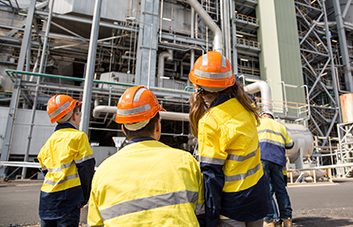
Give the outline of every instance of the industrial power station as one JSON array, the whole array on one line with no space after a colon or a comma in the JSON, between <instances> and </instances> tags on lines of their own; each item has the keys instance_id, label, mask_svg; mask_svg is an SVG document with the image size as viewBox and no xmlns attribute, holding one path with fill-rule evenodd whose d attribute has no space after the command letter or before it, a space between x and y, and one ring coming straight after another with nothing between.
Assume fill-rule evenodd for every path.
<instances>
[{"instance_id":1,"label":"industrial power station","mask_svg":"<svg viewBox=\"0 0 353 227\"><path fill-rule=\"evenodd\" d=\"M198 142L192 135L188 119L190 106L189 99L193 91L188 75L196 59L211 50L219 51L231 62L233 71L248 93L253 94L258 105L274 113L276 120L284 124L296 144L294 148L287 151L288 161L292 170L329 165L342 165L352 162L353 138L353 81L352 77L353 51L353 0L126 0L122 1L112 0L10 0L0 2L0 153L2 162L36 162L37 153L52 133L55 126L51 124L46 112L46 103L53 94L66 94L84 103L81 130L87 133L98 165L105 159L119 150L126 142L121 126L114 121L118 99L127 88L136 85L144 85L155 93L160 103L167 111L162 114L162 143L194 153ZM0 176L31 178L38 170L2 166ZM340 167L333 172L338 176L351 176L351 167Z\"/></svg>"}]
</instances>

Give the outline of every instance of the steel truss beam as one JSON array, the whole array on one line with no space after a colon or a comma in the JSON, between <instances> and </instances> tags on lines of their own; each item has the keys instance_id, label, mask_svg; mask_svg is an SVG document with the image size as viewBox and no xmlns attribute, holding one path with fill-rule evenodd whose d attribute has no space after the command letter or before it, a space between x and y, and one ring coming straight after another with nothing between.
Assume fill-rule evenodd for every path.
<instances>
[{"instance_id":1,"label":"steel truss beam","mask_svg":"<svg viewBox=\"0 0 353 227\"><path fill-rule=\"evenodd\" d=\"M336 124L340 122L339 99L337 89L339 85L335 79L334 70L334 56L332 53L331 40L331 34L329 30L325 5L326 0L317 0L314 4L307 0L295 0L295 5L297 16L297 21L301 52L304 81L306 81L308 88L308 99L310 107L313 109L309 123L311 132L315 135L327 137L333 134L332 130ZM316 105L330 105L329 114L323 112L323 108ZM325 84L325 81L332 81L332 85ZM324 146L328 141L326 138L321 145ZM324 23L325 29L321 28ZM332 92L332 87L334 88Z\"/></svg>"}]
</instances>

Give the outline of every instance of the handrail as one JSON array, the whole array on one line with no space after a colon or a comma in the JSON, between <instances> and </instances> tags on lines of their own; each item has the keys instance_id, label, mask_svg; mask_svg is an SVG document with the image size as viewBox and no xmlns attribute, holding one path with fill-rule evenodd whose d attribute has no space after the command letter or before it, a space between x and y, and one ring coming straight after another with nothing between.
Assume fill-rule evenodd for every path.
<instances>
[{"instance_id":1,"label":"handrail","mask_svg":"<svg viewBox=\"0 0 353 227\"><path fill-rule=\"evenodd\" d=\"M12 81L12 82L16 82L13 80L17 77L13 74L17 74L30 75L43 77L61 79L65 79L75 81L84 82L85 80L84 78L80 78L65 76L48 74L44 74L29 72L14 70L7 69L5 71ZM190 92L188 92L181 90L165 88L157 87L150 87L150 90L158 92L168 92L177 93L183 95L190 95ZM97 80L93 80L93 83L103 84L112 85L116 85L128 87L139 86L138 84L134 84L122 83L106 81Z\"/></svg>"},{"instance_id":2,"label":"handrail","mask_svg":"<svg viewBox=\"0 0 353 227\"><path fill-rule=\"evenodd\" d=\"M184 91L189 91L191 88L193 92L194 87L192 86L186 86L184 89Z\"/></svg>"},{"instance_id":3,"label":"handrail","mask_svg":"<svg viewBox=\"0 0 353 227\"><path fill-rule=\"evenodd\" d=\"M9 76L13 83L14 81L15 83L16 76L13 74L19 74L37 76L50 78L63 79L75 81L84 82L85 80L84 78L80 78L65 76L49 74L37 73L29 72L14 70L7 69L6 71L5 69L6 74ZM134 84L121 83L105 81L97 80L93 80L93 83L105 84L112 85L117 85L130 87L137 86Z\"/></svg>"}]
</instances>

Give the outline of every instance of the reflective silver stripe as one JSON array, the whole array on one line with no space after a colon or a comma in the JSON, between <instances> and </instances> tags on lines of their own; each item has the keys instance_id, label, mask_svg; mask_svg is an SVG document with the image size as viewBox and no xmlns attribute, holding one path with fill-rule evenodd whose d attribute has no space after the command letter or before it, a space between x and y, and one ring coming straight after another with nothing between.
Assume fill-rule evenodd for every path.
<instances>
[{"instance_id":1,"label":"reflective silver stripe","mask_svg":"<svg viewBox=\"0 0 353 227\"><path fill-rule=\"evenodd\" d=\"M222 67L226 68L226 60L224 56L223 55L221 56L222 62Z\"/></svg>"},{"instance_id":2,"label":"reflective silver stripe","mask_svg":"<svg viewBox=\"0 0 353 227\"><path fill-rule=\"evenodd\" d=\"M285 148L289 148L288 149L292 148L293 144L294 146L294 141L290 142L292 143L286 144L285 143Z\"/></svg>"},{"instance_id":3,"label":"reflective silver stripe","mask_svg":"<svg viewBox=\"0 0 353 227\"><path fill-rule=\"evenodd\" d=\"M202 70L195 69L194 72L194 74L199 76L208 78L213 79L217 79L228 78L232 76L232 72L230 71L223 73L211 73L200 71Z\"/></svg>"},{"instance_id":4,"label":"reflective silver stripe","mask_svg":"<svg viewBox=\"0 0 353 227\"><path fill-rule=\"evenodd\" d=\"M52 113L50 114L49 115L50 119L51 118L55 116L61 112L70 105L70 102L68 101Z\"/></svg>"},{"instance_id":5,"label":"reflective silver stripe","mask_svg":"<svg viewBox=\"0 0 353 227\"><path fill-rule=\"evenodd\" d=\"M208 56L206 53L204 56L203 54L202 62L202 66L207 66L208 64Z\"/></svg>"},{"instance_id":6,"label":"reflective silver stripe","mask_svg":"<svg viewBox=\"0 0 353 227\"><path fill-rule=\"evenodd\" d=\"M73 161L77 164L79 164L87 160L95 158L94 157L93 153L92 155L90 155L86 156L79 160L75 160Z\"/></svg>"},{"instance_id":7,"label":"reflective silver stripe","mask_svg":"<svg viewBox=\"0 0 353 227\"><path fill-rule=\"evenodd\" d=\"M103 220L104 221L124 215L136 212L144 211L166 206L181 204L186 203L192 203L197 204L198 196L198 192L188 191L184 191L174 192L148 197L127 201L113 205L112 206L99 211Z\"/></svg>"},{"instance_id":8,"label":"reflective silver stripe","mask_svg":"<svg viewBox=\"0 0 353 227\"><path fill-rule=\"evenodd\" d=\"M200 205L196 205L195 214L198 215L205 214L205 204L198 204Z\"/></svg>"},{"instance_id":9,"label":"reflective silver stripe","mask_svg":"<svg viewBox=\"0 0 353 227\"><path fill-rule=\"evenodd\" d=\"M227 159L235 161L244 161L252 157L256 156L257 150L256 148L256 150L245 156L235 155L229 154L227 158Z\"/></svg>"},{"instance_id":10,"label":"reflective silver stripe","mask_svg":"<svg viewBox=\"0 0 353 227\"><path fill-rule=\"evenodd\" d=\"M260 162L257 166L252 169L248 170L246 173L230 176L225 176L225 181L237 181L244 180L245 178L254 174L259 170L261 165L260 166Z\"/></svg>"},{"instance_id":11,"label":"reflective silver stripe","mask_svg":"<svg viewBox=\"0 0 353 227\"><path fill-rule=\"evenodd\" d=\"M274 141L269 139L261 139L260 138L259 143L263 143L264 142L272 144L280 147L285 148L283 143Z\"/></svg>"},{"instance_id":12,"label":"reflective silver stripe","mask_svg":"<svg viewBox=\"0 0 353 227\"><path fill-rule=\"evenodd\" d=\"M57 105L60 104L60 99L61 95L58 95L55 99L55 101Z\"/></svg>"},{"instance_id":13,"label":"reflective silver stripe","mask_svg":"<svg viewBox=\"0 0 353 227\"><path fill-rule=\"evenodd\" d=\"M220 165L224 165L225 161L224 159L212 158L208 157L204 157L200 156L200 162L203 163L211 164Z\"/></svg>"},{"instance_id":14,"label":"reflective silver stripe","mask_svg":"<svg viewBox=\"0 0 353 227\"><path fill-rule=\"evenodd\" d=\"M72 175L67 176L63 179L58 181L53 181L46 179L44 181L45 184L49 184L55 186L64 182L68 180L78 178L79 176L78 174L74 174Z\"/></svg>"},{"instance_id":15,"label":"reflective silver stripe","mask_svg":"<svg viewBox=\"0 0 353 227\"><path fill-rule=\"evenodd\" d=\"M47 168L48 172L59 172L63 169L70 167L73 163L74 162L70 162L70 163L65 164L61 166L58 168Z\"/></svg>"},{"instance_id":16,"label":"reflective silver stripe","mask_svg":"<svg viewBox=\"0 0 353 227\"><path fill-rule=\"evenodd\" d=\"M258 134L263 133L269 133L281 136L284 142L285 140L286 142L286 139L281 133L273 131L274 130L266 129L262 129L264 130L260 130L259 129Z\"/></svg>"},{"instance_id":17,"label":"reflective silver stripe","mask_svg":"<svg viewBox=\"0 0 353 227\"><path fill-rule=\"evenodd\" d=\"M146 104L146 105L139 107L131 109L124 110L120 109L117 110L117 113L120 115L131 115L144 112L145 111L150 110L151 108L149 104Z\"/></svg>"},{"instance_id":18,"label":"reflective silver stripe","mask_svg":"<svg viewBox=\"0 0 353 227\"><path fill-rule=\"evenodd\" d=\"M133 97L133 101L139 101L140 97L145 90L148 90L144 88L140 88L135 94L134 99Z\"/></svg>"}]
</instances>

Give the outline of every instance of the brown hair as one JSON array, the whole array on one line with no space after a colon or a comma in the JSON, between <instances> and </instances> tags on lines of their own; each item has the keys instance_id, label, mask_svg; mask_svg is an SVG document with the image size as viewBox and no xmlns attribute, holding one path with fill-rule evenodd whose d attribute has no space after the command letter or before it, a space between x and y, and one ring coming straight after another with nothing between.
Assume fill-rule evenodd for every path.
<instances>
[{"instance_id":1,"label":"brown hair","mask_svg":"<svg viewBox=\"0 0 353 227\"><path fill-rule=\"evenodd\" d=\"M125 133L129 141L130 140L135 138L150 137L153 135L155 129L156 121L160 119L160 116L158 112L152 119L150 119L149 123L144 127L143 128L136 131L131 131L129 130L123 125Z\"/></svg>"},{"instance_id":2,"label":"brown hair","mask_svg":"<svg viewBox=\"0 0 353 227\"><path fill-rule=\"evenodd\" d=\"M237 99L247 111L253 113L257 122L257 125L259 125L259 113L258 115L259 107L254 106L254 101L250 97L245 91L242 84L236 81L234 85L220 92L213 92L203 91L203 95L209 95L215 98L222 94L229 93L231 97L233 97ZM200 94L195 92L191 96L190 101L191 105L191 109L189 115L190 122L191 124L191 128L192 132L197 139L198 136L198 123L202 116L207 112L213 107L214 103L208 106L204 101Z\"/></svg>"}]
</instances>

